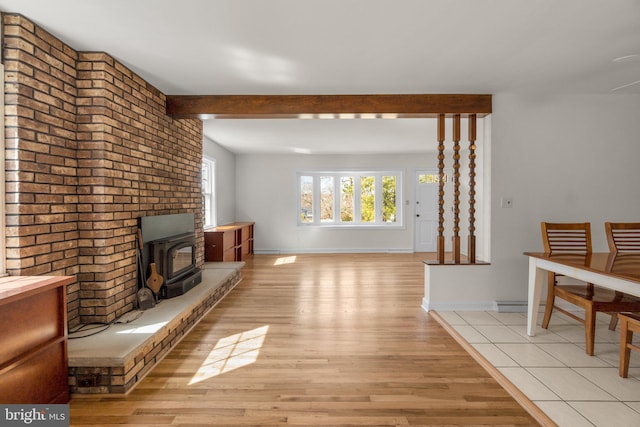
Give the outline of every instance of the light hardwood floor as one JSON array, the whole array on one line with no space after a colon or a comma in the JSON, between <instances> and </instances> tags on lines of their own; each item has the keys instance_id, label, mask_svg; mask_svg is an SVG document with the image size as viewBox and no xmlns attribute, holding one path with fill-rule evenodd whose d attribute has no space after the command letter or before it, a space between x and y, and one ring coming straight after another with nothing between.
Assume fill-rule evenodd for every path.
<instances>
[{"instance_id":1,"label":"light hardwood floor","mask_svg":"<svg viewBox=\"0 0 640 427\"><path fill-rule=\"evenodd\" d=\"M74 397L71 402L71 425L191 426L290 426L537 425L536 421L482 368L463 349L438 323L420 308L423 291L423 254L342 254L338 255L254 255L242 270L243 281L197 325L163 361L126 397Z\"/></svg>"}]
</instances>

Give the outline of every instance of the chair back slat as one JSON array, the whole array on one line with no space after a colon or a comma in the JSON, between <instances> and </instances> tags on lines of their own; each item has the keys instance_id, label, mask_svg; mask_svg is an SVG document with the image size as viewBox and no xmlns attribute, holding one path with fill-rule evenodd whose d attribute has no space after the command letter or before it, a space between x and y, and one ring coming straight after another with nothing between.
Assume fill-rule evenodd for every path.
<instances>
[{"instance_id":1,"label":"chair back slat","mask_svg":"<svg viewBox=\"0 0 640 427\"><path fill-rule=\"evenodd\" d=\"M640 252L640 222L605 222L605 230L610 251L615 253L622 252Z\"/></svg>"},{"instance_id":2,"label":"chair back slat","mask_svg":"<svg viewBox=\"0 0 640 427\"><path fill-rule=\"evenodd\" d=\"M546 253L592 253L592 248L590 228L590 223L554 223L542 222L541 225L544 249Z\"/></svg>"}]
</instances>

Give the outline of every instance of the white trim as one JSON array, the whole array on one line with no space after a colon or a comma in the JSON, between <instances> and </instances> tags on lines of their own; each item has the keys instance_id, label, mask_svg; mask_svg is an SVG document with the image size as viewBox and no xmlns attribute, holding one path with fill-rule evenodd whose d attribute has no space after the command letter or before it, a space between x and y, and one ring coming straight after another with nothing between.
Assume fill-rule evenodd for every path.
<instances>
[{"instance_id":1,"label":"white trim","mask_svg":"<svg viewBox=\"0 0 640 427\"><path fill-rule=\"evenodd\" d=\"M528 302L526 300L520 301L503 301L499 300L501 301L496 301L497 309L498 312L508 312L512 313L515 312L519 312L526 313L527 311Z\"/></svg>"},{"instance_id":2,"label":"white trim","mask_svg":"<svg viewBox=\"0 0 640 427\"><path fill-rule=\"evenodd\" d=\"M321 254L342 253L346 254L359 253L414 253L412 248L352 248L342 248L338 249L332 248L334 249L268 249L254 250L254 254L263 254L267 255L272 254Z\"/></svg>"},{"instance_id":3,"label":"white trim","mask_svg":"<svg viewBox=\"0 0 640 427\"><path fill-rule=\"evenodd\" d=\"M208 168L209 172L207 179L210 184L210 192L211 193L206 193L203 188L203 195L206 200L207 195L208 194L210 195L210 204L209 223L207 223L207 218L203 216L203 225L206 227L213 227L217 226L217 209L216 196L217 192L216 167L216 160L208 156L203 155L202 162L208 164ZM205 200L203 200L203 209L206 204Z\"/></svg>"},{"instance_id":4,"label":"white trim","mask_svg":"<svg viewBox=\"0 0 640 427\"><path fill-rule=\"evenodd\" d=\"M424 311L428 312L432 310L443 312L450 311L498 311L498 307L495 301L471 302L434 303L430 303L426 298L423 298L421 307Z\"/></svg>"}]
</instances>

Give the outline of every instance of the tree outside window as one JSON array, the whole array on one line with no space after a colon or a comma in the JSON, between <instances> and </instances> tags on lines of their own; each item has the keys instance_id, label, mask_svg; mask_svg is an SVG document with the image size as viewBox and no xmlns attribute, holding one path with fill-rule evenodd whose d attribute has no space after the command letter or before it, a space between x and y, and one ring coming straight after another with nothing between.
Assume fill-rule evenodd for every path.
<instances>
[{"instance_id":1,"label":"tree outside window","mask_svg":"<svg viewBox=\"0 0 640 427\"><path fill-rule=\"evenodd\" d=\"M303 223L313 223L313 176L299 176L300 192L300 221Z\"/></svg>"},{"instance_id":2,"label":"tree outside window","mask_svg":"<svg viewBox=\"0 0 640 427\"><path fill-rule=\"evenodd\" d=\"M300 217L298 221L300 225L349 226L402 226L401 206L400 202L401 197L402 171L385 171L349 172L331 171L333 172L306 172L298 174L299 206Z\"/></svg>"}]
</instances>

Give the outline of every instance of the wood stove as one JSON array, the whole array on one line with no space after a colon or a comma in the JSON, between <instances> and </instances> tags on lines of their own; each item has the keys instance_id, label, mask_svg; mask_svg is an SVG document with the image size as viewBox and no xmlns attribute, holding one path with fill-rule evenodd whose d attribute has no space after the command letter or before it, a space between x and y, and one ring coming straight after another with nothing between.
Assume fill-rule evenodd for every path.
<instances>
[{"instance_id":1,"label":"wood stove","mask_svg":"<svg viewBox=\"0 0 640 427\"><path fill-rule=\"evenodd\" d=\"M163 277L164 281L160 291L159 298L171 298L184 294L202 281L202 273L196 266L196 240L194 228L194 214L179 214L177 215L167 215L144 217L140 219L140 225L143 237L145 258L149 260L145 265L147 268L150 263L155 263L157 272Z\"/></svg>"},{"instance_id":2,"label":"wood stove","mask_svg":"<svg viewBox=\"0 0 640 427\"><path fill-rule=\"evenodd\" d=\"M195 254L196 244L195 233L187 233L149 242L153 262L155 262L158 273L164 278L164 283L161 288L160 293L160 298L171 298L185 293L201 282L201 272L196 266Z\"/></svg>"}]
</instances>

